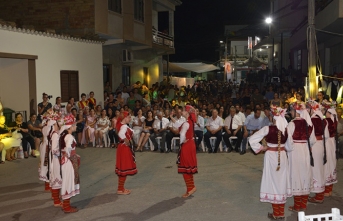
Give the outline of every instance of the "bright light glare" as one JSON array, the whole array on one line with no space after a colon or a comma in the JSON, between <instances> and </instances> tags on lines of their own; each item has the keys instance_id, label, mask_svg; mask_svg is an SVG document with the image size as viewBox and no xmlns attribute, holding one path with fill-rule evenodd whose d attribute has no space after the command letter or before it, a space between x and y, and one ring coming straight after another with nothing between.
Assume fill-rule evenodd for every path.
<instances>
[{"instance_id":1,"label":"bright light glare","mask_svg":"<svg viewBox=\"0 0 343 221\"><path fill-rule=\"evenodd\" d=\"M220 43L223 43L223 41L220 41Z\"/></svg>"},{"instance_id":2,"label":"bright light glare","mask_svg":"<svg viewBox=\"0 0 343 221\"><path fill-rule=\"evenodd\" d=\"M268 17L268 19L267 17L265 21L267 24L271 24L272 22L272 18Z\"/></svg>"}]
</instances>

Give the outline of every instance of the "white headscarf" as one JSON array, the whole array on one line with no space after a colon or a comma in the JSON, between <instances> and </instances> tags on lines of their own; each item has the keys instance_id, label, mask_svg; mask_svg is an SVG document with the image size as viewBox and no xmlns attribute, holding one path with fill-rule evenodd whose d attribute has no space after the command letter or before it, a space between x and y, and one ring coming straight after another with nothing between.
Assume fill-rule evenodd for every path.
<instances>
[{"instance_id":1,"label":"white headscarf","mask_svg":"<svg viewBox=\"0 0 343 221\"><path fill-rule=\"evenodd\" d=\"M335 119L338 123L338 119L336 110L333 108L329 108L328 111L331 115L330 117L332 121L335 121Z\"/></svg>"},{"instance_id":2,"label":"white headscarf","mask_svg":"<svg viewBox=\"0 0 343 221\"><path fill-rule=\"evenodd\" d=\"M310 115L309 114L306 109L301 109L303 110L296 110L297 113L299 113L301 118L305 119L306 123L307 121L308 126L312 126L313 125L311 119Z\"/></svg>"},{"instance_id":3,"label":"white headscarf","mask_svg":"<svg viewBox=\"0 0 343 221\"><path fill-rule=\"evenodd\" d=\"M282 109L282 108L277 106L271 105L271 113L276 122L275 123L276 127L281 131L284 136L285 134L285 128L287 127L288 123L286 119L285 120L285 115L287 111L287 109Z\"/></svg>"}]
</instances>

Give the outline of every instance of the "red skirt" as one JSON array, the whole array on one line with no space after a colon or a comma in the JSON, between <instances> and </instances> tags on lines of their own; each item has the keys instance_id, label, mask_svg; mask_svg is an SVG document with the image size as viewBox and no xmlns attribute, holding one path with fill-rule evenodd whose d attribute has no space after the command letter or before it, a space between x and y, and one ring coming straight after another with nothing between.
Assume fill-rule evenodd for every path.
<instances>
[{"instance_id":1,"label":"red skirt","mask_svg":"<svg viewBox=\"0 0 343 221\"><path fill-rule=\"evenodd\" d=\"M193 139L189 140L186 143L182 144L182 146L179 152L178 158L178 173L194 174L199 172L198 171L197 167L196 148L195 143Z\"/></svg>"},{"instance_id":2,"label":"red skirt","mask_svg":"<svg viewBox=\"0 0 343 221\"><path fill-rule=\"evenodd\" d=\"M131 149L131 148L126 145L122 143L121 142L118 146L116 156L116 166L115 173L119 176L135 175L137 172L136 165L134 157L134 153Z\"/></svg>"}]
</instances>

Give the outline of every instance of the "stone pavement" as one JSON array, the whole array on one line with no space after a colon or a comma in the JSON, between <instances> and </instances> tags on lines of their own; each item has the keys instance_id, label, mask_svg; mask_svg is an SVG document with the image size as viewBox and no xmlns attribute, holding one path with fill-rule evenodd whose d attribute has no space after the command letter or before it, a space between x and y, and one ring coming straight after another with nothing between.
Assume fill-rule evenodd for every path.
<instances>
[{"instance_id":1,"label":"stone pavement","mask_svg":"<svg viewBox=\"0 0 343 221\"><path fill-rule=\"evenodd\" d=\"M185 220L214 221L237 221L254 220L258 221L269 220L266 216L271 210L271 204L259 202L259 193L263 162L263 155L255 155L248 153L242 156L236 153L198 154L198 160L199 174L195 175L195 183L198 191L192 197L185 199L180 197L185 191L185 185L181 174L177 174L176 159L176 153L163 154L152 152L136 153L138 174L132 177L128 177L125 187L133 191L129 196L116 196L117 179L114 170L116 150L95 148L79 149L78 147L77 152L82 158L80 171L81 179L81 194L71 199L71 203L80 209L79 213L65 214L58 208L54 208L49 194L44 192L43 182L38 181L38 159L31 158L9 162L0 166L0 221L39 221L43 220L56 221L64 220L77 221L151 221L181 221ZM334 186L333 196L325 199L324 203L319 205L309 204L306 214L313 214L330 213L333 207L338 207L343 215L343 162L339 159L338 168L339 183ZM286 221L297 221L297 214L286 210ZM291 197L286 204L286 208L291 205L293 201Z\"/></svg>"}]
</instances>

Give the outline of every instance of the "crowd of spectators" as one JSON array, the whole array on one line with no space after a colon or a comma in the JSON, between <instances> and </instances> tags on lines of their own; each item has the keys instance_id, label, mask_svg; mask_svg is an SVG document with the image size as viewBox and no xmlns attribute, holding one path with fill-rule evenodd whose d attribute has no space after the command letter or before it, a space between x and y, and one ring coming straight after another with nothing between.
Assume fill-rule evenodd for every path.
<instances>
[{"instance_id":1,"label":"crowd of spectators","mask_svg":"<svg viewBox=\"0 0 343 221\"><path fill-rule=\"evenodd\" d=\"M269 109L271 105L280 106L288 110L286 117L289 122L292 118L289 103L295 100L304 101L305 94L304 87L297 87L287 81L260 84L242 81L239 85L235 82L203 81L197 81L192 85L179 87L169 83L165 78L162 82L153 84L150 88L138 81L132 86L121 83L114 91L108 83L104 87L104 103L97 103L94 97L94 91L87 94L82 93L78 102L71 96L66 106L62 105L60 96L55 99L55 104L51 104L48 95L44 93L42 102L38 104L38 115L32 113L26 126L31 138L25 137L24 145L30 144L32 149L38 149L41 137L41 117L49 108L67 114L73 114L77 122L77 129L74 135L79 147L115 147L119 141L115 127L116 123L121 111L125 110L131 113L132 119L130 126L134 132L133 139L136 152L145 150L150 139L151 149L155 151L168 152L172 151L172 140L179 135L178 129L171 120L171 116L178 121L186 121L181 115L182 108L188 103L196 108L197 121L195 123L196 144L198 152L202 150L211 153L216 153L220 147L226 147L228 152L235 151L243 155L246 151L248 137L263 127L272 123L272 117ZM326 95L319 91L317 99L322 100ZM337 131L339 139L343 139L343 131ZM343 128L342 118L340 117L339 130ZM339 108L337 112L342 116L342 112ZM25 152L25 157L29 156Z\"/></svg>"}]
</instances>

